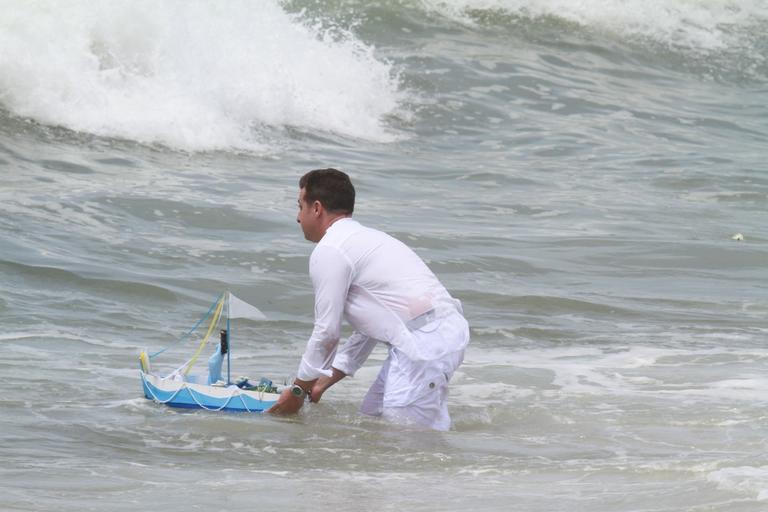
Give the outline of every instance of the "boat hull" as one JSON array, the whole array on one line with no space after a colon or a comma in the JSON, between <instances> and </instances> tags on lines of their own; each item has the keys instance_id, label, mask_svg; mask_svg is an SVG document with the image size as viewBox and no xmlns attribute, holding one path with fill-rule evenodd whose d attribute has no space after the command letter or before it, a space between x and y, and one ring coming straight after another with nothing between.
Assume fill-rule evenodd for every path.
<instances>
[{"instance_id":1,"label":"boat hull","mask_svg":"<svg viewBox=\"0 0 768 512\"><path fill-rule=\"evenodd\" d=\"M212 411L229 411L258 413L266 411L278 400L280 394L255 391L243 390L234 385L226 386L214 386L199 384L177 380L165 379L140 371L141 378L144 394L146 398L171 407L201 409Z\"/></svg>"}]
</instances>

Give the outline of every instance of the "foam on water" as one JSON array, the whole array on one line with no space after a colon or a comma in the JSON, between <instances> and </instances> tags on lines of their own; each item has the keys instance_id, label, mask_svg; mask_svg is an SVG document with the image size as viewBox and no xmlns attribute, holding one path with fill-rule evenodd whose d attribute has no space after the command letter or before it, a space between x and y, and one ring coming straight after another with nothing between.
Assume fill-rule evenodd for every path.
<instances>
[{"instance_id":1,"label":"foam on water","mask_svg":"<svg viewBox=\"0 0 768 512\"><path fill-rule=\"evenodd\" d=\"M744 467L735 467L719 469L710 473L707 478L710 482L714 483L721 489L741 493L754 495L758 501L768 501L768 470L768 466L754 467L746 466Z\"/></svg>"},{"instance_id":2,"label":"foam on water","mask_svg":"<svg viewBox=\"0 0 768 512\"><path fill-rule=\"evenodd\" d=\"M511 353L506 351L469 351L464 365L467 373L481 371L486 375L490 368L509 365L524 370L547 372L550 376L545 379L544 394L563 394L602 396L641 396L686 398L698 400L748 401L761 402L768 392L768 379L763 376L765 365L768 360L768 352L761 349L727 348L664 348L649 346L628 346L618 350L615 346L608 350L587 346L571 346L557 348L522 350ZM527 373L525 380L511 384L498 383L490 386L496 391L503 390L506 396L524 397L527 393L518 386L541 386L543 382L533 381ZM460 382L459 390L453 396L461 402L478 392L471 382Z\"/></svg>"},{"instance_id":3,"label":"foam on water","mask_svg":"<svg viewBox=\"0 0 768 512\"><path fill-rule=\"evenodd\" d=\"M14 115L99 136L123 138L189 150L237 149L264 150L269 131L285 127L332 133L375 141L393 140L384 118L398 109L398 81L391 65L376 58L373 49L347 32L310 26L284 10L278 1L186 2L70 2L64 10L51 3L2 1L0 7L4 13L0 21L0 104Z\"/></svg>"},{"instance_id":4,"label":"foam on water","mask_svg":"<svg viewBox=\"0 0 768 512\"><path fill-rule=\"evenodd\" d=\"M768 4L763 0L674 0L591 0L575 2L568 0L424 0L425 5L445 15L458 19L469 20L469 12L480 10L500 11L519 17L532 19L554 17L583 26L615 33L623 36L638 37L674 47L708 51L724 49L742 45L748 36L768 23Z\"/></svg>"}]
</instances>

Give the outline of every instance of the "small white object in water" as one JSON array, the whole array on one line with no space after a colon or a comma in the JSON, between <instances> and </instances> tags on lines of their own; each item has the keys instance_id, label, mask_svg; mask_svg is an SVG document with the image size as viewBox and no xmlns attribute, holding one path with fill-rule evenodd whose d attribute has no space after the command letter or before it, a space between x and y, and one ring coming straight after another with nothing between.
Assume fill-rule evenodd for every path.
<instances>
[{"instance_id":1,"label":"small white object in water","mask_svg":"<svg viewBox=\"0 0 768 512\"><path fill-rule=\"evenodd\" d=\"M737 233L732 236L732 239L738 241L742 241L744 240L744 236L740 233Z\"/></svg>"}]
</instances>

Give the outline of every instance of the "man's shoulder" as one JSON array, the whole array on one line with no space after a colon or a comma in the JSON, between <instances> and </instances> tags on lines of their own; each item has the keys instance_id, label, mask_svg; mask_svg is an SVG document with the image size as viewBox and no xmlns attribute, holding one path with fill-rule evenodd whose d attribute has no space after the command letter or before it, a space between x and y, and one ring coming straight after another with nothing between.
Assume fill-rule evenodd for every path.
<instances>
[{"instance_id":1,"label":"man's shoulder","mask_svg":"<svg viewBox=\"0 0 768 512\"><path fill-rule=\"evenodd\" d=\"M366 226L355 220L345 218L344 221L335 223L326 233L316 246L315 251L325 252L325 248L332 248L344 254L362 251L367 251L373 248L385 248L390 251L397 250L397 246L407 247L399 239L381 230Z\"/></svg>"},{"instance_id":2,"label":"man's shoulder","mask_svg":"<svg viewBox=\"0 0 768 512\"><path fill-rule=\"evenodd\" d=\"M332 244L324 244L318 243L313 250L310 256L309 263L309 271L311 276L323 275L331 273L336 269L346 268L352 266L347 255L339 246Z\"/></svg>"}]
</instances>

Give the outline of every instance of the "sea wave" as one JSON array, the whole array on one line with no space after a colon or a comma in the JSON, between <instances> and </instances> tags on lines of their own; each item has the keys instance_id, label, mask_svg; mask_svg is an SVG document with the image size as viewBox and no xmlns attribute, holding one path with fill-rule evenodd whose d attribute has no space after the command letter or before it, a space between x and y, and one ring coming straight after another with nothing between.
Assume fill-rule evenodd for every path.
<instances>
[{"instance_id":1,"label":"sea wave","mask_svg":"<svg viewBox=\"0 0 768 512\"><path fill-rule=\"evenodd\" d=\"M222 149L266 150L273 130L289 128L301 131L329 133L378 142L396 139L385 119L399 109L401 91L393 65L376 57L374 48L343 29L330 30L302 19L299 14L289 13L277 0L216 2L212 1L188 2L171 0L167 2L72 1L64 8L54 2L17 2L2 0L0 23L0 107L21 118L99 136L125 139L194 151Z\"/></svg>"},{"instance_id":2,"label":"sea wave","mask_svg":"<svg viewBox=\"0 0 768 512\"><path fill-rule=\"evenodd\" d=\"M627 37L639 38L674 47L698 51L712 51L728 49L744 49L763 35L768 24L768 3L764 0L673 0L590 0L575 2L568 0L420 0L425 8L445 16L471 23L481 19L487 20L490 14L527 20L554 19Z\"/></svg>"}]
</instances>

